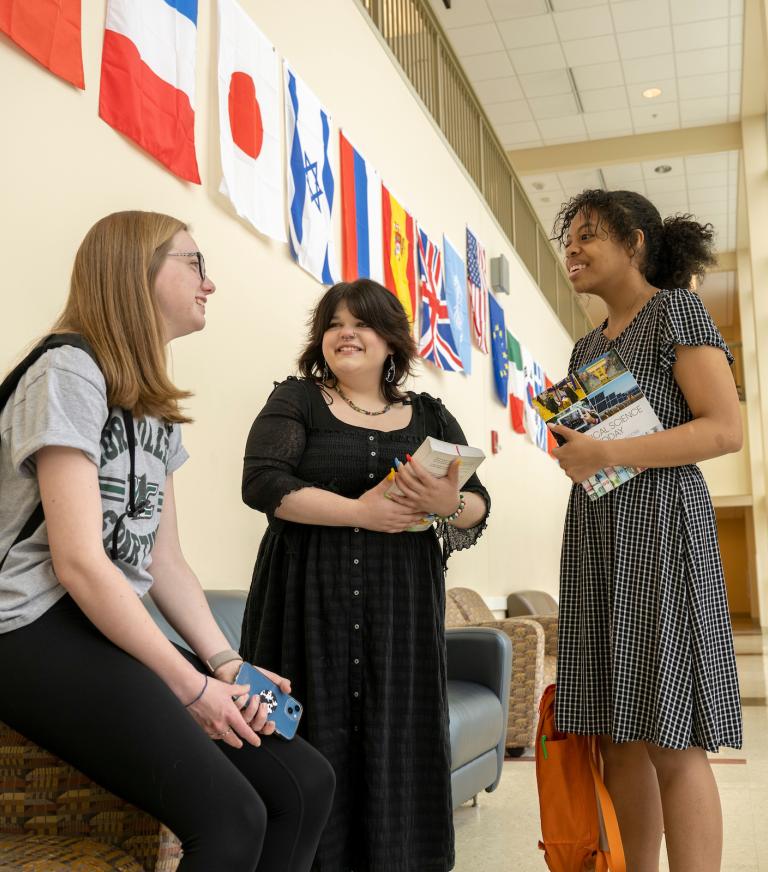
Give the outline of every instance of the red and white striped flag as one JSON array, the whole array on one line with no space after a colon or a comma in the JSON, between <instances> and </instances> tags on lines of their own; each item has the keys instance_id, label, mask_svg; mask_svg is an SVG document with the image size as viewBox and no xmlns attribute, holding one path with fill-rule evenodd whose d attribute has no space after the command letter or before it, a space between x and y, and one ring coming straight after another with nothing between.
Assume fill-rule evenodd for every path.
<instances>
[{"instance_id":1,"label":"red and white striped flag","mask_svg":"<svg viewBox=\"0 0 768 872\"><path fill-rule=\"evenodd\" d=\"M473 336L480 351L487 354L489 350L489 313L487 269L485 249L467 226L467 278L470 291Z\"/></svg>"}]
</instances>

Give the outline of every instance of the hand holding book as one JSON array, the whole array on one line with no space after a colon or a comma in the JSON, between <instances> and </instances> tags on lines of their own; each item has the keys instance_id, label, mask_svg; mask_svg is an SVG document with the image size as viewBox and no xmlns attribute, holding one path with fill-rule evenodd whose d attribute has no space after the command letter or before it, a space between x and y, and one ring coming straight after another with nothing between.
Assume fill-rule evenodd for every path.
<instances>
[{"instance_id":1,"label":"hand holding book","mask_svg":"<svg viewBox=\"0 0 768 872\"><path fill-rule=\"evenodd\" d=\"M450 461L445 476L438 478L408 454L404 465L396 459L396 474L394 478L397 490L393 490L387 495L390 499L425 516L448 516L459 506L459 473L461 462L458 457Z\"/></svg>"},{"instance_id":2,"label":"hand holding book","mask_svg":"<svg viewBox=\"0 0 768 872\"><path fill-rule=\"evenodd\" d=\"M460 504L459 492L484 459L484 452L477 448L442 441L428 435L412 457L406 455L407 464L402 464L396 459L391 475L392 484L386 493L388 498L398 501L404 498L412 500L407 505L418 507L422 513L420 522L408 528L410 532L419 532L430 528L437 516L446 517L454 513ZM401 487L401 482L409 492L408 496Z\"/></svg>"},{"instance_id":3,"label":"hand holding book","mask_svg":"<svg viewBox=\"0 0 768 872\"><path fill-rule=\"evenodd\" d=\"M533 398L533 406L549 427L560 447L551 451L568 476L575 482L581 482L590 499L597 499L644 471L639 467L615 466L610 464L609 451L604 443L619 439L625 439L663 430L662 425L640 387L616 350L612 349L605 354L583 365L560 382L546 389Z\"/></svg>"},{"instance_id":4,"label":"hand holding book","mask_svg":"<svg viewBox=\"0 0 768 872\"><path fill-rule=\"evenodd\" d=\"M415 524L421 521L423 513L414 511L391 500L387 494L392 485L391 477L387 476L357 499L355 507L355 525L375 532L392 533L406 532Z\"/></svg>"},{"instance_id":5,"label":"hand holding book","mask_svg":"<svg viewBox=\"0 0 768 872\"><path fill-rule=\"evenodd\" d=\"M606 454L607 443L595 439L585 434L571 429L564 425L549 423L548 426L560 443L551 453L565 473L572 481L579 483L588 479L610 464Z\"/></svg>"}]
</instances>

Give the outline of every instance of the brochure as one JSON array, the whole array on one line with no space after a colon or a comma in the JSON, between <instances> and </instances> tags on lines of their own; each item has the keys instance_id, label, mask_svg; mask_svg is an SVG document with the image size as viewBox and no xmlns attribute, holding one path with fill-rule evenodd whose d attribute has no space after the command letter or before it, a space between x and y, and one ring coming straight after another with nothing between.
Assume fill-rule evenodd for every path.
<instances>
[{"instance_id":1,"label":"brochure","mask_svg":"<svg viewBox=\"0 0 768 872\"><path fill-rule=\"evenodd\" d=\"M460 462L458 478L459 488L463 486L480 465L485 458L484 452L480 449L465 445L460 445L447 442L428 436L411 457L436 477L441 478L447 475L450 464L459 458ZM418 532L428 529L434 521L434 517L427 517L419 524L409 528L409 532ZM386 492L386 495L403 495L394 483Z\"/></svg>"},{"instance_id":2,"label":"brochure","mask_svg":"<svg viewBox=\"0 0 768 872\"><path fill-rule=\"evenodd\" d=\"M587 363L558 383L538 394L533 401L534 407L545 422L560 424L600 440L625 439L660 431L663 427L647 399L617 351L611 350L606 354ZM644 467L609 466L598 472L582 483L590 498L594 501L642 472ZM559 443L563 442L562 437L553 434Z\"/></svg>"}]
</instances>

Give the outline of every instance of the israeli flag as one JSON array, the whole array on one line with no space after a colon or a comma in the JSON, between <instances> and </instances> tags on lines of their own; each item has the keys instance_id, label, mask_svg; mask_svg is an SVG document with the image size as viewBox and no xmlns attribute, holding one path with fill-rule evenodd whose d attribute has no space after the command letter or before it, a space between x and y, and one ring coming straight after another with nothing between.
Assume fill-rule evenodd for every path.
<instances>
[{"instance_id":1,"label":"israeli flag","mask_svg":"<svg viewBox=\"0 0 768 872\"><path fill-rule=\"evenodd\" d=\"M332 218L335 184L329 156L331 120L317 98L284 60L286 119L286 141L288 152L287 173L290 240L293 255L299 265L324 284L329 285L337 281L338 272L333 242Z\"/></svg>"}]
</instances>

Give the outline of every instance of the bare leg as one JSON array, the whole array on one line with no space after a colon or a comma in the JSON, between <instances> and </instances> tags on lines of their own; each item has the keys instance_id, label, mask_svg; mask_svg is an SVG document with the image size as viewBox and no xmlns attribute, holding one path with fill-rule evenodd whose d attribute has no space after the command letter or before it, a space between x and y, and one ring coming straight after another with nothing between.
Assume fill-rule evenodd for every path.
<instances>
[{"instance_id":1,"label":"bare leg","mask_svg":"<svg viewBox=\"0 0 768 872\"><path fill-rule=\"evenodd\" d=\"M663 831L662 807L657 775L645 744L641 742L615 743L607 736L600 736L600 747L604 765L604 779L616 811L624 849L628 872L658 872L661 843Z\"/></svg>"},{"instance_id":2,"label":"bare leg","mask_svg":"<svg viewBox=\"0 0 768 872\"><path fill-rule=\"evenodd\" d=\"M717 786L704 749L692 747L684 750L664 749L648 744L647 751L656 771L660 788L670 872L718 872L721 868L722 844L722 814Z\"/></svg>"}]
</instances>

